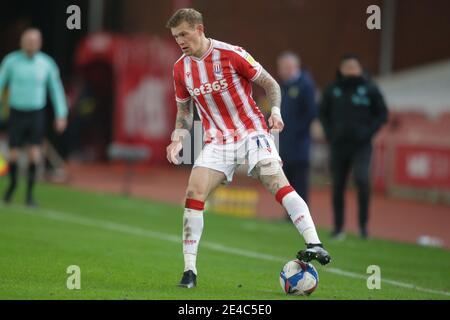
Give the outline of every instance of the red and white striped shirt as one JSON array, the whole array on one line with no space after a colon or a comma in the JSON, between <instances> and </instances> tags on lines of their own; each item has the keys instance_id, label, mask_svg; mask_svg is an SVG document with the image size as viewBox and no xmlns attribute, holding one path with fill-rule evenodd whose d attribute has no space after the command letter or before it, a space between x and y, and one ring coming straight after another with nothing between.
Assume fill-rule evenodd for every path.
<instances>
[{"instance_id":1,"label":"red and white striped shirt","mask_svg":"<svg viewBox=\"0 0 450 320\"><path fill-rule=\"evenodd\" d=\"M260 64L254 60L252 56L243 49L211 38L211 44L207 52L200 58L184 55L174 64L174 81L176 102L186 102L193 98L205 132L204 139L206 143L212 142L222 144L236 142L241 140L250 133L254 131L269 131L263 115L252 97L252 86L250 81L255 80L261 72L262 68Z\"/></svg>"}]
</instances>

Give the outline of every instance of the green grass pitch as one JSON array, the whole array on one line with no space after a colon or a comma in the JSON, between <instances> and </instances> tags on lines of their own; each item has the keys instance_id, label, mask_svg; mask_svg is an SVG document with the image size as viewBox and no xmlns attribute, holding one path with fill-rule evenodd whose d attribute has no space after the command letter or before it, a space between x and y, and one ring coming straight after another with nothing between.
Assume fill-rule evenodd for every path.
<instances>
[{"instance_id":1,"label":"green grass pitch","mask_svg":"<svg viewBox=\"0 0 450 320\"><path fill-rule=\"evenodd\" d=\"M22 207L23 191L19 191L12 206L0 205L0 299L274 299L450 299L450 251L373 239L365 241L350 236L344 242L331 242L327 230L320 230L320 235L333 259L329 266L323 267L315 263L320 279L317 290L309 297L287 297L281 290L278 275L285 262L294 258L297 251L305 245L292 224L251 219L241 219L205 213L205 226L198 258L198 287L192 290L176 288L182 273L183 264L181 240L182 207L139 199L77 191L64 187L41 184L36 191L41 208L33 210ZM67 268L70 264L81 267L81 290L70 290L66 288ZM366 285L368 265L378 265L381 269L381 289L369 290ZM6 179L0 179L0 190L4 189Z\"/></svg>"}]
</instances>

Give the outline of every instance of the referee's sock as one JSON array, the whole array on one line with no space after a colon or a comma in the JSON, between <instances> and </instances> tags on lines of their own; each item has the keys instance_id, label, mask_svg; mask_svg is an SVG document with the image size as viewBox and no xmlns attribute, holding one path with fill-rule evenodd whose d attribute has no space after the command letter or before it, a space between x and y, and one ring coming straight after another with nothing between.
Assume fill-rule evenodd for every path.
<instances>
[{"instance_id":1,"label":"referee's sock","mask_svg":"<svg viewBox=\"0 0 450 320\"><path fill-rule=\"evenodd\" d=\"M3 198L4 202L9 203L16 188L17 182L17 162L12 162L10 161L8 165L9 167L9 183L8 188L7 188Z\"/></svg>"},{"instance_id":2,"label":"referee's sock","mask_svg":"<svg viewBox=\"0 0 450 320\"><path fill-rule=\"evenodd\" d=\"M37 166L36 163L31 162L28 167L27 185L26 198L27 205L35 206L33 195L33 191L36 178L36 170Z\"/></svg>"}]
</instances>

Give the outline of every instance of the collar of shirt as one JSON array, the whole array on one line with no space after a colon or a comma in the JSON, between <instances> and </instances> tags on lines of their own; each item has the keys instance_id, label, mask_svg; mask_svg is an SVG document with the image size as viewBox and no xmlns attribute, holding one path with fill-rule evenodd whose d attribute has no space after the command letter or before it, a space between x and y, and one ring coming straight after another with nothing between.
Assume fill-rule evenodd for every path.
<instances>
[{"instance_id":1,"label":"collar of shirt","mask_svg":"<svg viewBox=\"0 0 450 320\"><path fill-rule=\"evenodd\" d=\"M214 40L210 38L207 39L210 40L210 44L207 51L202 55L203 56L199 58L192 56L190 56L191 59L197 61L201 61L203 60L211 53L214 46L213 41L214 43Z\"/></svg>"}]
</instances>

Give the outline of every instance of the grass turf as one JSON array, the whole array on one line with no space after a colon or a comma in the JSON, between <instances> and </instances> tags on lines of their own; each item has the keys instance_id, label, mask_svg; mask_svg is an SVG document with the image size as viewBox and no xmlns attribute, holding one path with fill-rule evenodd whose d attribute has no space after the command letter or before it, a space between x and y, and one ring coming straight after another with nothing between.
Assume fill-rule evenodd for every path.
<instances>
[{"instance_id":1,"label":"grass turf","mask_svg":"<svg viewBox=\"0 0 450 320\"><path fill-rule=\"evenodd\" d=\"M181 227L182 207L139 199L78 191L64 187L40 184L36 193L40 209L28 209L19 204L24 195L21 189L15 197L17 203L9 206L0 205L0 299L450 299L450 252L440 249L374 239L363 241L351 236L341 242L332 242L324 230L319 235L334 258L329 266L323 267L315 263L320 279L318 289L309 297L288 297L281 291L278 276L284 263L294 258L297 251L305 245L292 224L221 216L209 212L205 213L205 225L198 258L198 288L191 290L180 289L175 286L180 279L183 265L181 239ZM66 270L69 265L78 265L81 269L81 290L68 290L66 286L67 275ZM366 285L368 265L378 265L381 269L382 282L380 290L369 290ZM0 190L4 190L4 182L2 178ZM425 289L432 289L440 292L430 292ZM408 285L424 288L418 290Z\"/></svg>"}]
</instances>

